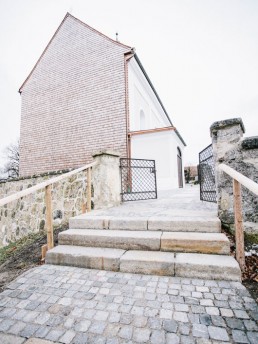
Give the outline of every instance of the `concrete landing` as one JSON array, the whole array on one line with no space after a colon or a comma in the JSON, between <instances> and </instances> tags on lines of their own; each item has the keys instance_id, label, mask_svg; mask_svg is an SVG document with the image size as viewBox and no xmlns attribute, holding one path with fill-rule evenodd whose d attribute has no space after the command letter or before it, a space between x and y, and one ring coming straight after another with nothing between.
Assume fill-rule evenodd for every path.
<instances>
[{"instance_id":1,"label":"concrete landing","mask_svg":"<svg viewBox=\"0 0 258 344\"><path fill-rule=\"evenodd\" d=\"M217 208L216 204L199 201L199 186L187 186L183 189L177 189L159 192L158 199L130 202L126 202L117 207L101 210L94 211L70 219L69 224L69 228L98 229L141 230L187 231L212 232L221 232L220 220L217 217Z\"/></svg>"}]
</instances>

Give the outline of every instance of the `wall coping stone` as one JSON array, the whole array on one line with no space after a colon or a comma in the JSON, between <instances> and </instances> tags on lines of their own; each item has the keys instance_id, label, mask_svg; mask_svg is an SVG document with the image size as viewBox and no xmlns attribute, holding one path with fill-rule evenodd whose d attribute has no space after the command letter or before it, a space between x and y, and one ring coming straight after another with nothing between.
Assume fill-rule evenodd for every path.
<instances>
[{"instance_id":1,"label":"wall coping stone","mask_svg":"<svg viewBox=\"0 0 258 344\"><path fill-rule=\"evenodd\" d=\"M244 134L245 132L245 128L241 118L234 118L230 119L224 120L214 122L210 127L210 132L211 136L214 132L218 132L217 131L225 128L228 127L240 124L241 128L243 131Z\"/></svg>"},{"instance_id":2,"label":"wall coping stone","mask_svg":"<svg viewBox=\"0 0 258 344\"><path fill-rule=\"evenodd\" d=\"M16 181L18 181L30 179L42 177L51 176L62 174L69 172L73 170L74 170L74 168L70 168L70 169L59 170L46 172L40 174L36 174L28 176L22 176L22 177L6 179L0 180L0 184Z\"/></svg>"},{"instance_id":3,"label":"wall coping stone","mask_svg":"<svg viewBox=\"0 0 258 344\"><path fill-rule=\"evenodd\" d=\"M122 155L118 152L107 149L102 150L98 151L92 155L93 158L98 156L107 155L113 156L115 157L119 157Z\"/></svg>"},{"instance_id":4,"label":"wall coping stone","mask_svg":"<svg viewBox=\"0 0 258 344\"><path fill-rule=\"evenodd\" d=\"M252 137L248 137L243 139L241 143L241 145L242 149L246 150L253 149L258 149L258 136L254 136Z\"/></svg>"}]
</instances>

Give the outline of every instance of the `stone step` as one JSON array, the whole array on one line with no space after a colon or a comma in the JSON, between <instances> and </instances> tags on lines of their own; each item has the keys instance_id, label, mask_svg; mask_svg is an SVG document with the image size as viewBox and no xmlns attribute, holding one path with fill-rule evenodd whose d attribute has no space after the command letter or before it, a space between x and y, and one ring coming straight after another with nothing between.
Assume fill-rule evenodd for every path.
<instances>
[{"instance_id":1,"label":"stone step","mask_svg":"<svg viewBox=\"0 0 258 344\"><path fill-rule=\"evenodd\" d=\"M141 231L145 230L154 231L172 231L176 232L180 231L189 232L207 232L211 233L213 232L217 233L221 232L221 223L219 219L215 217L194 216L184 217L155 216L151 217L124 217L110 216L84 214L69 219L69 228L86 229L100 229L123 230L137 230Z\"/></svg>"},{"instance_id":2,"label":"stone step","mask_svg":"<svg viewBox=\"0 0 258 344\"><path fill-rule=\"evenodd\" d=\"M64 245L71 245L95 247L118 248L128 250L145 250L156 251L187 252L222 254L230 254L230 244L228 239L223 233L191 233L151 231L97 230L70 229L59 234L59 244Z\"/></svg>"},{"instance_id":3,"label":"stone step","mask_svg":"<svg viewBox=\"0 0 258 344\"><path fill-rule=\"evenodd\" d=\"M67 245L59 245L47 252L46 257L46 263L49 264L62 265L78 267L94 269L106 270L111 271L119 271L120 267L120 260L121 256L125 253L125 250L117 249L106 248L86 247Z\"/></svg>"},{"instance_id":4,"label":"stone step","mask_svg":"<svg viewBox=\"0 0 258 344\"><path fill-rule=\"evenodd\" d=\"M216 255L205 254L189 253L177 253L176 256L175 271L175 275L181 277L195 278L212 279L216 279L236 281L241 281L241 271L239 266L236 260L232 256Z\"/></svg>"},{"instance_id":5,"label":"stone step","mask_svg":"<svg viewBox=\"0 0 258 344\"><path fill-rule=\"evenodd\" d=\"M160 239L162 232L134 231L103 230L90 230L74 229L70 229L60 233L58 239L60 245L72 245L94 247L116 248L128 250L141 250L160 251Z\"/></svg>"},{"instance_id":6,"label":"stone step","mask_svg":"<svg viewBox=\"0 0 258 344\"><path fill-rule=\"evenodd\" d=\"M118 271L132 273L137 273L194 278L230 280L235 281L241 281L241 272L238 264L233 257L229 256L212 255L204 254L182 253L172 253L157 251L126 251L119 249L88 247L72 246L60 245L47 252L46 259L47 264L67 265L85 268L91 268L105 270Z\"/></svg>"},{"instance_id":7,"label":"stone step","mask_svg":"<svg viewBox=\"0 0 258 344\"><path fill-rule=\"evenodd\" d=\"M230 255L230 244L229 240L225 234L221 233L210 233L174 232L163 232L161 239L161 251L174 252L185 252L198 253Z\"/></svg>"},{"instance_id":8,"label":"stone step","mask_svg":"<svg viewBox=\"0 0 258 344\"><path fill-rule=\"evenodd\" d=\"M120 259L120 272L136 273L157 275L164 276L174 276L175 270L175 254L169 252L151 251L153 252L145 251L135 251L126 251L124 255Z\"/></svg>"}]
</instances>

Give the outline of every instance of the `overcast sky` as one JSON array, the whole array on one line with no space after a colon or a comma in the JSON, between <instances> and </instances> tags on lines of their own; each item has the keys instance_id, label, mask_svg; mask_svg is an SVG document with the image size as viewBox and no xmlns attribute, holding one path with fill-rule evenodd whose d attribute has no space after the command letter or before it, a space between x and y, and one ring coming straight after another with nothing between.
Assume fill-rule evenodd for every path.
<instances>
[{"instance_id":1,"label":"overcast sky","mask_svg":"<svg viewBox=\"0 0 258 344\"><path fill-rule=\"evenodd\" d=\"M258 135L258 0L105 0L0 0L0 120L0 150L19 136L21 102L18 90L67 12L69 12L91 26L115 40L115 33L119 32L119 40L123 43L134 47L174 124L186 142L185 163L197 164L198 152L210 143L209 127L214 121L236 117L242 117L246 130L246 136Z\"/></svg>"}]
</instances>

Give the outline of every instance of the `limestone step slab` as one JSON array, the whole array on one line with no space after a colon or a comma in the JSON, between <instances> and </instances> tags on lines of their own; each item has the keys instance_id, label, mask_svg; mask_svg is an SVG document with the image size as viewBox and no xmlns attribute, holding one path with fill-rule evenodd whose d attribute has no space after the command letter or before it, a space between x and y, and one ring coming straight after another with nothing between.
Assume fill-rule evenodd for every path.
<instances>
[{"instance_id":1,"label":"limestone step slab","mask_svg":"<svg viewBox=\"0 0 258 344\"><path fill-rule=\"evenodd\" d=\"M188 253L177 253L175 261L175 276L184 277L195 278L212 279L216 279L236 281L241 281L241 271L237 262L234 258L230 256L218 255L202 254Z\"/></svg>"},{"instance_id":2,"label":"limestone step slab","mask_svg":"<svg viewBox=\"0 0 258 344\"><path fill-rule=\"evenodd\" d=\"M124 250L118 249L103 248L89 247L73 246L67 245L59 245L47 252L46 257L46 264L65 265L86 268L105 270L114 271L119 271L120 267L120 258L125 252Z\"/></svg>"},{"instance_id":3,"label":"limestone step slab","mask_svg":"<svg viewBox=\"0 0 258 344\"><path fill-rule=\"evenodd\" d=\"M161 238L161 251L174 252L185 252L200 253L217 254L221 254L230 255L230 243L226 235L222 233L204 233L182 232L163 232Z\"/></svg>"},{"instance_id":4,"label":"limestone step slab","mask_svg":"<svg viewBox=\"0 0 258 344\"><path fill-rule=\"evenodd\" d=\"M97 247L116 248L129 250L146 250L155 251L160 250L160 242L161 232L135 231L103 230L94 230L74 229L70 229L60 233L58 239L60 245L72 245L93 247Z\"/></svg>"},{"instance_id":5,"label":"limestone step slab","mask_svg":"<svg viewBox=\"0 0 258 344\"><path fill-rule=\"evenodd\" d=\"M175 270L175 257L174 253L170 253L157 251L148 252L150 251L127 251L120 259L120 272L125 272L147 274L167 276L174 276Z\"/></svg>"},{"instance_id":6,"label":"limestone step slab","mask_svg":"<svg viewBox=\"0 0 258 344\"><path fill-rule=\"evenodd\" d=\"M84 214L69 219L69 228L84 229L100 229L123 230L136 230L143 231L141 230L158 231L171 231L176 232L180 231L189 232L211 232L217 233L221 232L221 223L219 219L215 217L193 216L185 217L163 215L165 216L139 217L132 216L130 217L126 216L118 217L120 216L97 215Z\"/></svg>"},{"instance_id":7,"label":"limestone step slab","mask_svg":"<svg viewBox=\"0 0 258 344\"><path fill-rule=\"evenodd\" d=\"M161 231L159 230L177 232L181 231L186 232L206 232L213 233L211 232L220 233L221 231L221 223L219 219L215 217L175 217L163 216L165 217L157 216L153 216L148 219L148 230L155 231Z\"/></svg>"},{"instance_id":8,"label":"limestone step slab","mask_svg":"<svg viewBox=\"0 0 258 344\"><path fill-rule=\"evenodd\" d=\"M241 272L238 264L234 258L230 256L202 254L188 253L172 253L157 251L141 251L137 250L127 251L119 249L74 246L66 245L60 245L47 252L46 259L47 264L65 265L103 270L118 271L132 273L138 273L171 276L220 280L241 281Z\"/></svg>"}]
</instances>

